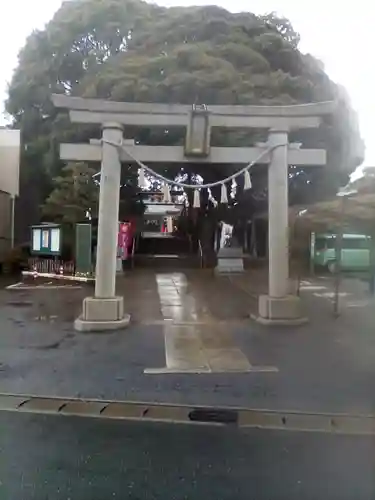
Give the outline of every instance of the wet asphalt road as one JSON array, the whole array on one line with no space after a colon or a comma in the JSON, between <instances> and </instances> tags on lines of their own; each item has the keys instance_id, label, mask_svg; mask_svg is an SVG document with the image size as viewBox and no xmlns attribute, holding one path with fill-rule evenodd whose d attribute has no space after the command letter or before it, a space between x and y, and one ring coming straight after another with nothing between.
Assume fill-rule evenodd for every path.
<instances>
[{"instance_id":1,"label":"wet asphalt road","mask_svg":"<svg viewBox=\"0 0 375 500\"><path fill-rule=\"evenodd\" d=\"M72 417L48 416L0 412L0 500L103 500L115 498L124 499L203 500L276 500L310 500L373 500L375 496L375 437L336 436L325 434L264 431L254 429L243 431L227 428L123 422Z\"/></svg>"}]
</instances>

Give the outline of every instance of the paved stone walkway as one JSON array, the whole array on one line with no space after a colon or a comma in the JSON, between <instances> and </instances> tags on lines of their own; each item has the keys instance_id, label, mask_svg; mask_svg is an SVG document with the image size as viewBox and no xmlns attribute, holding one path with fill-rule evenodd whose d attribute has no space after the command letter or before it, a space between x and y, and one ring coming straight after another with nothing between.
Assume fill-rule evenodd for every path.
<instances>
[{"instance_id":1,"label":"paved stone walkway","mask_svg":"<svg viewBox=\"0 0 375 500\"><path fill-rule=\"evenodd\" d=\"M249 314L256 303L255 293L266 280L254 272L241 277L217 278L211 272L157 273L138 271L118 280L118 293L125 296L126 310L133 315L133 322L127 330L106 334L79 334L72 329L72 321L80 311L82 298L92 293L92 287L86 285L76 289L62 288L23 290L1 290L0 295L0 392L145 401L155 401L222 406L242 406L258 408L357 413L375 413L375 339L373 313L375 300L368 296L364 282L346 280L342 283L341 316L336 319L332 313L332 279L304 280L301 292L311 324L298 328L269 328L260 326L249 319Z\"/></svg>"},{"instance_id":2,"label":"paved stone walkway","mask_svg":"<svg viewBox=\"0 0 375 500\"><path fill-rule=\"evenodd\" d=\"M124 278L120 278L117 283L117 293L124 296L126 310L130 312L134 321L145 324L168 319L180 322L236 321L243 320L249 317L249 300L247 294L234 286L228 277L215 277L211 270L175 272L154 272L141 270L131 273Z\"/></svg>"}]
</instances>

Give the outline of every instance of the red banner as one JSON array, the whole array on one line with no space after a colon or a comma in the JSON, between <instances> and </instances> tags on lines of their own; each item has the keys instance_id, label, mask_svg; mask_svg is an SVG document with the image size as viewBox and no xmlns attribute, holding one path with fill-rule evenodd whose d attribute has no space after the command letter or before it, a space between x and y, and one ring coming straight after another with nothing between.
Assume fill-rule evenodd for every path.
<instances>
[{"instance_id":1,"label":"red banner","mask_svg":"<svg viewBox=\"0 0 375 500\"><path fill-rule=\"evenodd\" d=\"M124 261L127 259L133 239L133 230L131 222L123 222L119 224L118 239L118 247L119 253L122 257Z\"/></svg>"}]
</instances>

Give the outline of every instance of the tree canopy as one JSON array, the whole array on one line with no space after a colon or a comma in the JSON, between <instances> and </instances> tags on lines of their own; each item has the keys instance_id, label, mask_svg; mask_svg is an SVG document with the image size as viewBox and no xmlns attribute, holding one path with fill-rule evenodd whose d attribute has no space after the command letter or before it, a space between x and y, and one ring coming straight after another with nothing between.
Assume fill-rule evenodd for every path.
<instances>
[{"instance_id":1,"label":"tree canopy","mask_svg":"<svg viewBox=\"0 0 375 500\"><path fill-rule=\"evenodd\" d=\"M363 150L354 113L347 97L337 85L329 79L321 63L309 54L303 54L299 49L299 37L287 19L271 14L259 16L249 13L232 14L218 6L165 8L138 0L75 0L65 2L44 30L32 32L19 56L19 63L9 88L7 111L13 118L14 126L22 128L24 146L21 167L21 193L29 188L31 182L36 183L28 195L29 208L23 208L32 218L37 216L30 208L41 204L52 191L51 179L59 175L63 165L58 158L58 143L62 141L81 141L100 136L96 127L75 126L69 123L67 115L54 109L50 99L52 92L122 101L212 104L294 104L335 99L340 101L336 114L325 121L318 130L307 130L293 133L291 139L302 141L307 147L327 147L329 166L325 169L292 169L290 174L292 202L310 201L331 194L347 181L347 176L362 162ZM126 133L144 144L172 144L182 142L182 130L127 129ZM212 143L223 145L249 145L264 137L264 130L219 130L214 130ZM255 183L252 202L262 198L265 187L264 180ZM223 177L222 173L206 168L196 172L206 179ZM135 172L130 169L127 173L133 186Z\"/></svg>"}]
</instances>

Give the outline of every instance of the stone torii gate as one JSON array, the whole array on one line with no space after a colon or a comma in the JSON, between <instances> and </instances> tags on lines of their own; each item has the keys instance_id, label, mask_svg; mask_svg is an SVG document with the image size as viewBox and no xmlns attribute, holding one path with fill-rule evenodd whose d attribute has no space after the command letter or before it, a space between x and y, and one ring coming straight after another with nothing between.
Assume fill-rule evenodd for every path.
<instances>
[{"instance_id":1,"label":"stone torii gate","mask_svg":"<svg viewBox=\"0 0 375 500\"><path fill-rule=\"evenodd\" d=\"M274 148L258 162L268 164L269 232L269 294L259 298L259 321L268 324L298 324L305 320L301 314L300 299L289 294L289 235L288 212L288 164L310 166L325 165L327 153L323 150L301 148L297 145L288 143L288 133L294 129L319 127L322 116L333 113L335 102L329 102L288 106L246 106L218 105L195 107L185 105L126 103L53 95L53 102L56 107L68 109L71 122L97 124L102 127L102 141L93 141L89 144L62 144L60 148L60 159L68 161L90 161L101 162L101 170L95 296L84 298L82 315L75 321L75 328L80 331L96 331L122 328L128 324L130 318L124 311L123 298L115 296L117 227L118 220L121 162L131 163L133 157L142 162L169 163L226 163L247 164L255 160L268 148ZM173 126L186 126L186 146L155 146L135 145L133 141L123 141L123 125L172 127ZM254 147L244 148L210 147L210 132L212 126L229 127L267 128L269 132L268 143ZM127 150L121 148L122 143ZM118 149L113 143L119 144Z\"/></svg>"}]
</instances>

